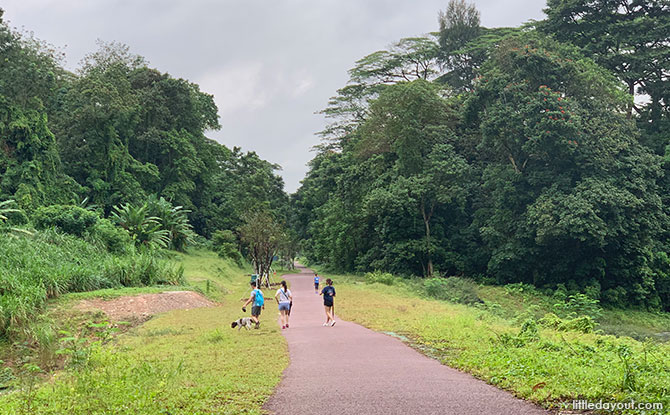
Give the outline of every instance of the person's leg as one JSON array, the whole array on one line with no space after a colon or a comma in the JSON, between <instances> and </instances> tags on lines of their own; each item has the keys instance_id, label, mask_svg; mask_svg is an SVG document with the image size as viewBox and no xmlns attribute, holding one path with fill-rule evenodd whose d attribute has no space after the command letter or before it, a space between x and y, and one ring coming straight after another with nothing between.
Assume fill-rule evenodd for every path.
<instances>
[{"instance_id":1,"label":"person's leg","mask_svg":"<svg viewBox=\"0 0 670 415\"><path fill-rule=\"evenodd\" d=\"M329 311L330 307L328 306L324 306L325 312L327 318L325 324L328 324L330 320L330 315Z\"/></svg>"},{"instance_id":2,"label":"person's leg","mask_svg":"<svg viewBox=\"0 0 670 415\"><path fill-rule=\"evenodd\" d=\"M257 306L253 306L255 307L252 307L252 318L256 325L256 328L258 328L260 323L259 316L260 318L261 307Z\"/></svg>"}]
</instances>

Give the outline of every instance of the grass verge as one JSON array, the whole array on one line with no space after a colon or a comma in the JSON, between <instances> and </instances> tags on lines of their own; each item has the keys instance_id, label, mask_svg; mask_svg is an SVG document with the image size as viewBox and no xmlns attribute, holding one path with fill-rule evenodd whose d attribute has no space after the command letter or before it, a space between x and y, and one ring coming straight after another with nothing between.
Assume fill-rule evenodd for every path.
<instances>
[{"instance_id":1,"label":"grass verge","mask_svg":"<svg viewBox=\"0 0 670 415\"><path fill-rule=\"evenodd\" d=\"M353 321L375 330L395 334L414 347L446 364L466 371L494 385L511 391L518 396L551 408L559 408L574 399L599 400L615 402L659 402L670 409L670 345L649 340L642 342L631 338L548 328L531 312L521 313L515 318L504 317L498 308L488 309L485 302L471 306L424 298L411 283L407 284L398 278L391 281L368 283L362 278L350 276L329 276L336 281L338 293L338 315L344 319Z\"/></svg>"},{"instance_id":2,"label":"grass verge","mask_svg":"<svg viewBox=\"0 0 670 415\"><path fill-rule=\"evenodd\" d=\"M214 299L221 302L219 307L177 310L162 314L124 334L93 342L61 341L63 353L68 357L67 369L56 373L43 383L35 383L41 368L28 366L22 369L25 374L14 391L0 396L0 413L37 414L259 414L263 404L273 391L288 363L288 356L285 342L272 318L267 316L261 329L251 331L230 329L230 322L241 316L239 299L248 296L248 279L243 269L220 259L214 254L202 251L176 257L183 265L186 279L201 290ZM106 291L105 296L116 295Z\"/></svg>"}]
</instances>

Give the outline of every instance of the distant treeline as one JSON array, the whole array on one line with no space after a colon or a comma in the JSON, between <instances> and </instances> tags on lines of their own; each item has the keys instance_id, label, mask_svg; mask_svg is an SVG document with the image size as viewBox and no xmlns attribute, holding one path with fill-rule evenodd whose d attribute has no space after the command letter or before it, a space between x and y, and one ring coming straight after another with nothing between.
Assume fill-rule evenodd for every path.
<instances>
[{"instance_id":1,"label":"distant treeline","mask_svg":"<svg viewBox=\"0 0 670 415\"><path fill-rule=\"evenodd\" d=\"M99 50L87 56L74 74L62 68L62 54L49 45L12 29L3 21L0 11L0 200L14 200L30 217L40 206L59 205L78 205L85 199L106 217L111 215L115 206L125 204L140 206L152 195L165 198L174 206L182 206L197 233L208 238L217 230L236 230L243 222L242 215L252 207L272 212L279 218L286 217L289 200L283 190L283 181L276 173L278 166L261 159L254 153L242 153L238 148L230 149L206 137L206 131L220 128L217 109L212 96L200 91L198 85L151 68L142 57L131 54L125 45L100 42Z\"/></svg>"},{"instance_id":2,"label":"distant treeline","mask_svg":"<svg viewBox=\"0 0 670 415\"><path fill-rule=\"evenodd\" d=\"M606 304L670 310L670 271L668 221L670 186L670 6L667 2L643 1L600 2L548 0L545 20L514 28L482 28L478 10L461 0L452 0L439 16L439 32L421 37L402 39L387 50L377 51L359 60L350 72L350 82L334 95L324 113L334 121L323 133L324 140L299 191L292 197L293 223L308 258L343 271L383 270L406 275L464 275L488 282L506 283L525 282L541 287L584 292Z\"/></svg>"}]
</instances>

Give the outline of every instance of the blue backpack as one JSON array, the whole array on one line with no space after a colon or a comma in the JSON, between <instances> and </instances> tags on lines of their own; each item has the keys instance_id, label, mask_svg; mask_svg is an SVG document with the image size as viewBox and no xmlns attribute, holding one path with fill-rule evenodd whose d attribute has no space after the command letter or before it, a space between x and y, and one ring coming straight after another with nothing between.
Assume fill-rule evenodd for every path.
<instances>
[{"instance_id":1,"label":"blue backpack","mask_svg":"<svg viewBox=\"0 0 670 415\"><path fill-rule=\"evenodd\" d=\"M256 288L255 290L254 288L255 293L255 297L254 306L256 306L260 307L264 306L264 297L262 292L260 289Z\"/></svg>"}]
</instances>

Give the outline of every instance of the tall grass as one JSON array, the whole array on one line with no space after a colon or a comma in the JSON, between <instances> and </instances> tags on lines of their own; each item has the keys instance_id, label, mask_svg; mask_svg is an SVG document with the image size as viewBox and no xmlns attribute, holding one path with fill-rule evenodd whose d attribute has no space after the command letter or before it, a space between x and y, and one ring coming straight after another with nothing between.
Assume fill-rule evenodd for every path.
<instances>
[{"instance_id":1,"label":"tall grass","mask_svg":"<svg viewBox=\"0 0 670 415\"><path fill-rule=\"evenodd\" d=\"M182 271L175 268L165 261L157 259L151 254L143 254L130 251L120 255L114 255L98 244L93 244L75 236L62 234L52 230L44 230L31 237L7 236L0 237L0 337L7 337L21 330L43 307L48 299L70 292L78 292L125 286L153 285L158 283L175 284L182 282Z\"/></svg>"}]
</instances>

